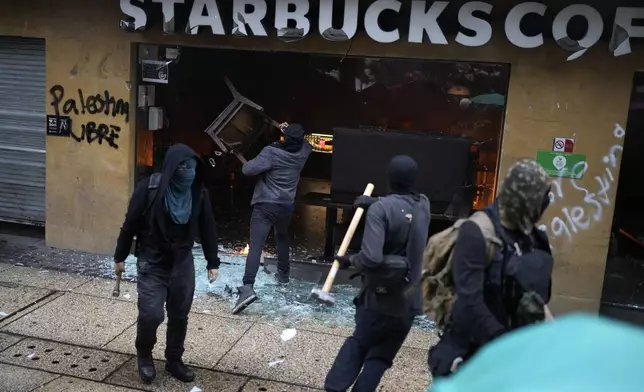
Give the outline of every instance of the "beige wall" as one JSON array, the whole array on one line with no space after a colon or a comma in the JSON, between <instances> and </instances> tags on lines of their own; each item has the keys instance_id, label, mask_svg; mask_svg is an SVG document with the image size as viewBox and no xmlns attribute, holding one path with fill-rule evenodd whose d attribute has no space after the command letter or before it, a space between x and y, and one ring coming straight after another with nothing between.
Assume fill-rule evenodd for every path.
<instances>
[{"instance_id":1,"label":"beige wall","mask_svg":"<svg viewBox=\"0 0 644 392\"><path fill-rule=\"evenodd\" d=\"M129 196L132 180L134 152L133 134L122 116L111 117L103 114L72 115L72 126L77 136L81 135L80 125L90 122L121 127L117 149L96 141L89 145L86 141L77 142L70 138L46 137L46 242L50 246L111 254ZM67 6L62 2L51 3L47 1L17 2L12 1L0 3L0 34L46 38L46 78L47 114L54 114L49 89L57 84L65 88L65 97L75 98L80 109L77 89L81 88L85 96L101 94L106 90L115 97L131 101L127 83L130 79L130 39L118 30L119 8L114 9L101 10L92 2L77 1L78 6Z\"/></svg>"},{"instance_id":2,"label":"beige wall","mask_svg":"<svg viewBox=\"0 0 644 392\"><path fill-rule=\"evenodd\" d=\"M614 136L615 123L625 127L632 77L642 56L633 54L619 58L610 56L606 43L602 43L574 62L565 62L566 53L551 42L539 49L522 50L508 44L501 29L494 27L495 41L481 48L466 48L452 42L449 46L412 45L408 44L382 45L363 38L355 39L349 54L417 58L503 62L512 64L501 163L501 174L519 157L535 157L536 149L550 149L553 137L576 137L575 152L586 154L590 170L575 185L569 180L561 180L561 198L557 198L544 220L549 229L556 256L556 265L553 309L561 311L575 309L597 311L601 293L616 183L608 181L607 192L600 194L602 187L595 177L607 176L603 159L613 146L621 145L622 140ZM73 116L74 129L88 120L121 126L118 150L102 145L52 137L47 138L47 243L52 246L111 254L132 186L135 148L133 130L135 99L129 90L132 70L131 42L142 42L267 50L302 51L345 54L349 44L327 42L313 35L302 41L286 44L272 38L189 37L181 34L165 37L158 31L141 34L128 34L117 29L121 15L116 0L99 8L96 2L70 0L53 3L45 0L0 5L0 34L44 37L47 41L47 89L59 83L70 94L80 87L87 94L108 91L113 95L130 101L130 122L126 124L122 116L88 115ZM558 217L565 222L564 207L581 223L575 230L567 223L569 235L553 235L564 231ZM618 169L612 168L612 175L617 178ZM596 196L587 198L585 191Z\"/></svg>"}]
</instances>

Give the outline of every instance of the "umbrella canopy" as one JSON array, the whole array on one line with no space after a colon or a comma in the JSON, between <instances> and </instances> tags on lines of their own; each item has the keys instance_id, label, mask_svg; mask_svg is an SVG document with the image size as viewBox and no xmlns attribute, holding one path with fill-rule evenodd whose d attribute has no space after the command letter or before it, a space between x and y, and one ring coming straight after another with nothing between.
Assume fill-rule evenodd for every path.
<instances>
[{"instance_id":1,"label":"umbrella canopy","mask_svg":"<svg viewBox=\"0 0 644 392\"><path fill-rule=\"evenodd\" d=\"M496 93L486 94L476 96L471 98L471 102L477 104L486 105L501 106L505 106L505 98L503 95Z\"/></svg>"},{"instance_id":2,"label":"umbrella canopy","mask_svg":"<svg viewBox=\"0 0 644 392\"><path fill-rule=\"evenodd\" d=\"M528 327L505 336L485 347L451 377L437 381L427 390L433 392L602 392L612 391L627 392L644 390L642 379L644 347L644 329L592 315L572 315L560 318L553 322Z\"/></svg>"}]
</instances>

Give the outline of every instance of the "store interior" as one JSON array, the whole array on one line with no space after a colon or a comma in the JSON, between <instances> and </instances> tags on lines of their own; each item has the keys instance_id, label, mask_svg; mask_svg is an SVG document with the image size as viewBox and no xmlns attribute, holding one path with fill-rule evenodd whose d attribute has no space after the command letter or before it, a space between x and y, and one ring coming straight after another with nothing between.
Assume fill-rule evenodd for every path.
<instances>
[{"instance_id":1,"label":"store interior","mask_svg":"<svg viewBox=\"0 0 644 392\"><path fill-rule=\"evenodd\" d=\"M216 217L222 246L233 251L242 251L248 242L251 198L255 180L241 175L241 163L236 154L224 151L206 131L234 99L233 90L261 107L261 116L277 123L294 122L301 123L314 150L303 170L297 198L313 193L329 194L340 182L340 176L351 176L358 190L364 188L363 178L376 178L360 176L359 164L385 158L370 152L410 135L421 144L430 139L429 156L446 143L466 143L465 154L454 165L436 154L420 163L432 162L425 175L457 181L459 190L453 192L461 207L454 209L454 202L436 200L433 212L442 216L461 216L492 202L497 174L509 75L509 65L497 64L338 56L288 52L267 52L139 45L137 139L137 177L160 169L165 151L174 143L185 143L195 150L205 161L207 183ZM293 258L306 260L322 253L327 233L328 216L326 207L298 201L292 224ZM241 153L249 161L265 146L279 139L279 130L273 128L249 138ZM336 222L346 223L352 214L351 209L341 208ZM342 158L338 157L341 145L334 146L334 134L339 144L342 131L344 135L356 134L359 139L343 136ZM424 189L430 189L430 202L434 197L432 187L445 188L441 185L423 182ZM463 180L454 180L454 169L460 177L465 167L467 172ZM395 147L400 150L386 153L406 154L406 147ZM272 252L273 242L269 237L266 252ZM379 194L387 193L380 185ZM334 168L334 147L337 152Z\"/></svg>"},{"instance_id":2,"label":"store interior","mask_svg":"<svg viewBox=\"0 0 644 392\"><path fill-rule=\"evenodd\" d=\"M602 297L601 313L644 324L644 221L642 217L642 201L644 197L644 189L641 185L641 169L644 165L644 135L641 131L644 127L644 72L637 72L634 77L630 105L621 154L621 166L615 201L615 206Z\"/></svg>"}]
</instances>

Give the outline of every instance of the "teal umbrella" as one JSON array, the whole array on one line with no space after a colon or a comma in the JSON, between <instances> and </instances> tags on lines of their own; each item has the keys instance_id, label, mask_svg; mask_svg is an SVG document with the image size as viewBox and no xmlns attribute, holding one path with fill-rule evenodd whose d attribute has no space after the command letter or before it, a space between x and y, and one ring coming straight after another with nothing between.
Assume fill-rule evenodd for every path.
<instances>
[{"instance_id":1,"label":"teal umbrella","mask_svg":"<svg viewBox=\"0 0 644 392\"><path fill-rule=\"evenodd\" d=\"M476 96L471 98L471 102L477 104L486 105L501 106L505 106L505 98L503 95L496 93L486 94Z\"/></svg>"},{"instance_id":2,"label":"teal umbrella","mask_svg":"<svg viewBox=\"0 0 644 392\"><path fill-rule=\"evenodd\" d=\"M644 329L592 315L570 315L551 322L533 326L509 334L490 344L464 365L451 377L436 381L427 391L436 392L627 392L644 391Z\"/></svg>"}]
</instances>

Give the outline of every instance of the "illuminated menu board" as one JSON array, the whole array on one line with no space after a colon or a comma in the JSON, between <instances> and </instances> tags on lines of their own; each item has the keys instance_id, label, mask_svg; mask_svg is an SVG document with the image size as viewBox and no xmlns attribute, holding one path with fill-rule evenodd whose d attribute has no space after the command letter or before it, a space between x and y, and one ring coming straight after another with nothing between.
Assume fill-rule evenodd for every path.
<instances>
[{"instance_id":1,"label":"illuminated menu board","mask_svg":"<svg viewBox=\"0 0 644 392\"><path fill-rule=\"evenodd\" d=\"M333 139L333 135L319 134L314 133L312 134L305 135L305 139L312 145L313 151L317 152L326 153L333 153L333 145L332 143Z\"/></svg>"}]
</instances>

